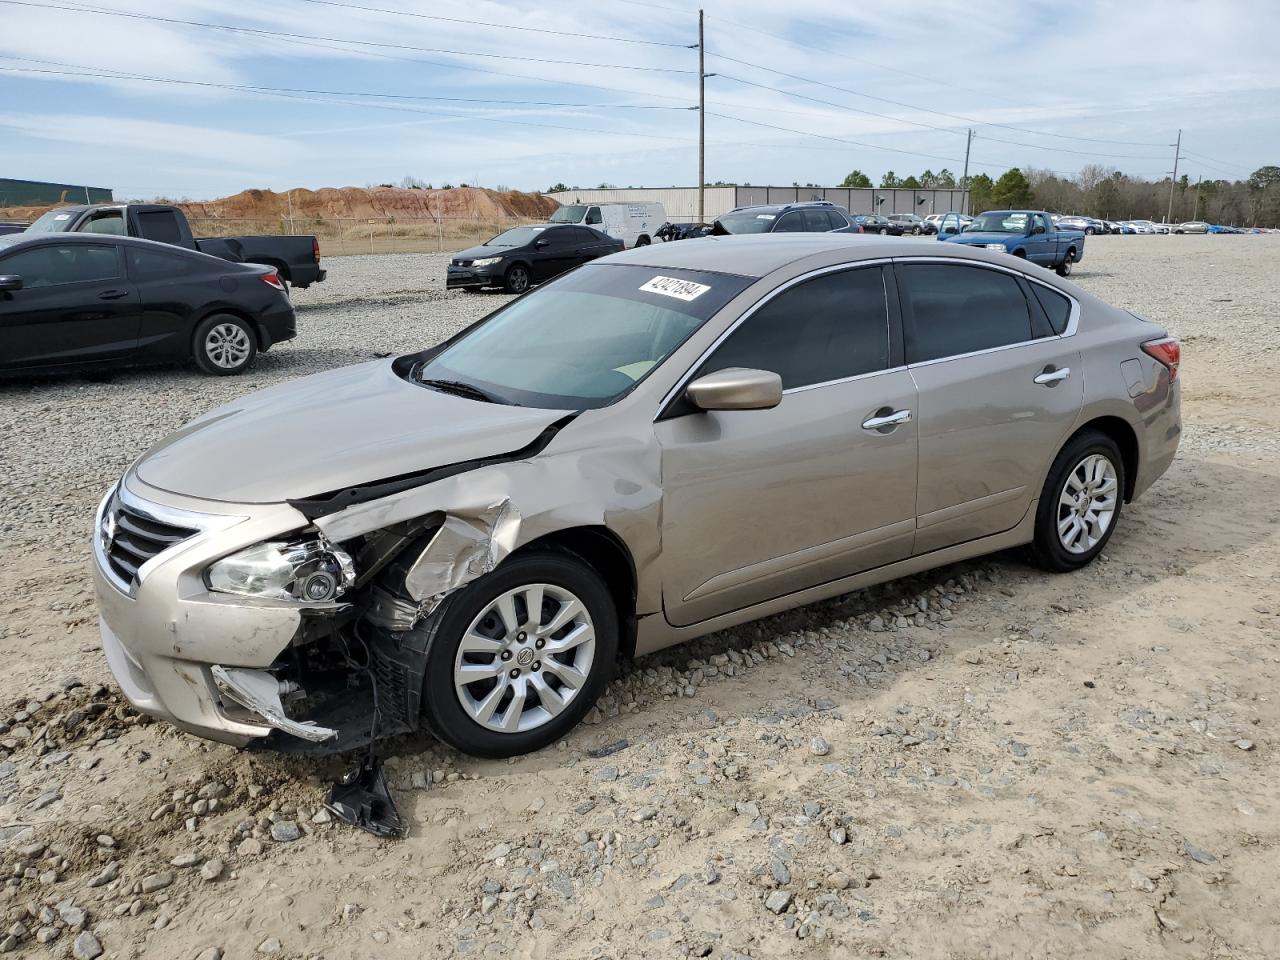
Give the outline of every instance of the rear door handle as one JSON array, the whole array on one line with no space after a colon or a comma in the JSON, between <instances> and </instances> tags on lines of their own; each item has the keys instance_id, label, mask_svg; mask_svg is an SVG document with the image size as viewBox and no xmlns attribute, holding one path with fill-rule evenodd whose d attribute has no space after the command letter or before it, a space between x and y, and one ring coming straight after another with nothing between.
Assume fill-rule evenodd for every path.
<instances>
[{"instance_id":1,"label":"rear door handle","mask_svg":"<svg viewBox=\"0 0 1280 960\"><path fill-rule=\"evenodd\" d=\"M108 290L98 294L98 299L103 300L117 300L129 296L129 291L125 290Z\"/></svg>"},{"instance_id":2,"label":"rear door handle","mask_svg":"<svg viewBox=\"0 0 1280 960\"><path fill-rule=\"evenodd\" d=\"M1066 367L1057 368L1047 367L1034 378L1034 382L1039 385L1052 387L1068 379L1071 374L1070 368Z\"/></svg>"},{"instance_id":3,"label":"rear door handle","mask_svg":"<svg viewBox=\"0 0 1280 960\"><path fill-rule=\"evenodd\" d=\"M869 431L885 431L910 421L912 416L911 411L906 409L896 410L889 408L882 408L862 423L862 428Z\"/></svg>"}]
</instances>

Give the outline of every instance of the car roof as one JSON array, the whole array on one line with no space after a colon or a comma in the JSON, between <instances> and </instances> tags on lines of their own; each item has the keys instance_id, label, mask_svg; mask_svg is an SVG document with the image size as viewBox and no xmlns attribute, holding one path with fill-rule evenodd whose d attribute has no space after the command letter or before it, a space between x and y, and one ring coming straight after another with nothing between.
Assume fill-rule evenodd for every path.
<instances>
[{"instance_id":1,"label":"car roof","mask_svg":"<svg viewBox=\"0 0 1280 960\"><path fill-rule=\"evenodd\" d=\"M935 239L917 240L837 233L785 233L715 236L644 246L613 255L601 262L730 274L758 278L763 277L795 261L811 256L836 252L846 252L850 261L899 256L952 255L951 245L938 243Z\"/></svg>"},{"instance_id":2,"label":"car roof","mask_svg":"<svg viewBox=\"0 0 1280 960\"><path fill-rule=\"evenodd\" d=\"M107 234L71 233L49 233L27 234L27 232L0 236L0 255L21 247L54 244L115 244L126 248L133 247L161 251L175 256L217 261L227 267L229 272L245 268L267 269L258 264L249 262L239 263L176 245L138 238Z\"/></svg>"}]
</instances>

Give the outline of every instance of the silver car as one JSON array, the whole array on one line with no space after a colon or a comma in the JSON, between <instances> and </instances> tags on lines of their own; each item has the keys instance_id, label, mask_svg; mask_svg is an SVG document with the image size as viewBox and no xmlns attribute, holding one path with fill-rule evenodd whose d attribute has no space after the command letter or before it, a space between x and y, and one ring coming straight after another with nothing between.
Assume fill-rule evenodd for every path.
<instances>
[{"instance_id":1,"label":"silver car","mask_svg":"<svg viewBox=\"0 0 1280 960\"><path fill-rule=\"evenodd\" d=\"M1003 253L926 241L807 234L710 238L646 247L593 262L511 302L443 344L407 356L330 371L256 393L204 415L146 452L102 500L92 544L104 652L123 691L138 708L201 736L238 744L336 749L423 727L471 754L502 757L539 749L565 734L590 709L620 659L644 654L726 627L948 563L1022 545L1048 570L1075 571L1103 551L1127 502L1144 492L1171 464L1180 438L1178 343L1156 324L1106 304L1069 282Z\"/></svg>"}]
</instances>

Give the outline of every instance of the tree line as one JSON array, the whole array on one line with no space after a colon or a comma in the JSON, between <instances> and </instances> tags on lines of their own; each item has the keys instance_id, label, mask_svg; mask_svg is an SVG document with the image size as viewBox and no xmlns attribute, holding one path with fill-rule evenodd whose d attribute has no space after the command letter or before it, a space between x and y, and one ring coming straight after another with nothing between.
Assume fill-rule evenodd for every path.
<instances>
[{"instance_id":1,"label":"tree line","mask_svg":"<svg viewBox=\"0 0 1280 960\"><path fill-rule=\"evenodd\" d=\"M1169 213L1171 179L1153 180L1132 176L1104 165L1087 165L1076 176L1064 177L1048 170L1012 168L994 179L985 173L968 177L971 211L998 208L1034 208L1113 220L1147 219L1162 222ZM1239 226L1280 227L1280 166L1265 165L1243 180L1192 180L1184 174L1173 185L1172 222L1199 220ZM930 170L900 179L892 170L881 177L880 189L956 189L964 187L948 169L935 173ZM867 174L854 169L839 186L866 189L875 186Z\"/></svg>"}]
</instances>

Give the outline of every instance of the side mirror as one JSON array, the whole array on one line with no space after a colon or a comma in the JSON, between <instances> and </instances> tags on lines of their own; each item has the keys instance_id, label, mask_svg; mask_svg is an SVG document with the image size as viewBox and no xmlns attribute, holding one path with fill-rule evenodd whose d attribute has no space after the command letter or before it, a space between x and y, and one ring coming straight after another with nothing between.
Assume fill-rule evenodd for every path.
<instances>
[{"instance_id":1,"label":"side mirror","mask_svg":"<svg viewBox=\"0 0 1280 960\"><path fill-rule=\"evenodd\" d=\"M14 292L22 289L23 283L21 276L15 275L0 275L0 292Z\"/></svg>"},{"instance_id":2,"label":"side mirror","mask_svg":"<svg viewBox=\"0 0 1280 960\"><path fill-rule=\"evenodd\" d=\"M775 407L781 402L783 391L781 377L776 373L757 369L729 368L702 376L690 383L686 389L686 396L695 406L704 411L769 409Z\"/></svg>"},{"instance_id":3,"label":"side mirror","mask_svg":"<svg viewBox=\"0 0 1280 960\"><path fill-rule=\"evenodd\" d=\"M550 242L546 239L542 238L535 240L534 246L537 248L543 248L549 245Z\"/></svg>"}]
</instances>

